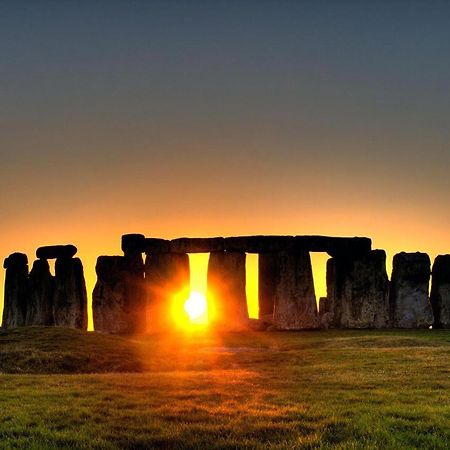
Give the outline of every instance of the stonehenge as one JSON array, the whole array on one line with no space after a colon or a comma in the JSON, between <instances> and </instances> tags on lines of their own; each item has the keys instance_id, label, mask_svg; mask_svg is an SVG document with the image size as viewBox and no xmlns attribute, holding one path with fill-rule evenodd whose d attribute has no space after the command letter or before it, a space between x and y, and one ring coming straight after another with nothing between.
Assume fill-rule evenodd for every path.
<instances>
[{"instance_id":1,"label":"stonehenge","mask_svg":"<svg viewBox=\"0 0 450 450\"><path fill-rule=\"evenodd\" d=\"M12 328L25 326L26 312L29 294L28 265L28 259L26 255L21 253L14 253L5 259L3 266L6 270L4 296L3 323L3 328Z\"/></svg>"},{"instance_id":2,"label":"stonehenge","mask_svg":"<svg viewBox=\"0 0 450 450\"><path fill-rule=\"evenodd\" d=\"M394 256L390 290L390 301L391 325L396 328L428 328L432 325L433 319L433 314L428 293L430 274L430 259L428 255L424 253L408 253L402 252Z\"/></svg>"},{"instance_id":3,"label":"stonehenge","mask_svg":"<svg viewBox=\"0 0 450 450\"><path fill-rule=\"evenodd\" d=\"M434 316L433 328L450 328L450 255L438 255L435 260L432 269L432 282L430 298Z\"/></svg>"},{"instance_id":4,"label":"stonehenge","mask_svg":"<svg viewBox=\"0 0 450 450\"><path fill-rule=\"evenodd\" d=\"M371 239L363 237L297 236L249 236L165 239L136 234L125 234L121 241L122 255L98 257L96 267L97 280L92 293L92 310L94 330L107 333L128 334L151 332L166 332L174 327L174 317L184 313L182 306L190 294L190 276L189 253L209 253L207 276L208 319L211 327L222 330L299 330L337 328L436 328L450 328L450 255L439 255L434 262L432 272L430 257L423 253L400 253L394 256L391 281L386 274L386 252L372 249ZM2 328L26 326L59 326L87 330L87 296L82 263L76 256L77 248L70 244L39 247L30 273L26 254L13 252L3 263L6 270ZM246 290L246 254L258 254L258 319L249 319ZM321 298L317 307L310 252L323 252L328 254L326 281L327 295ZM50 272L49 259L55 259L55 275ZM428 291L432 274L431 292Z\"/></svg>"},{"instance_id":5,"label":"stonehenge","mask_svg":"<svg viewBox=\"0 0 450 450\"><path fill-rule=\"evenodd\" d=\"M389 284L386 269L386 253L382 250L372 250L365 254L357 257L340 256L329 259L327 265L327 294L328 310L332 315L332 324L338 328L385 328L389 326Z\"/></svg>"},{"instance_id":6,"label":"stonehenge","mask_svg":"<svg viewBox=\"0 0 450 450\"><path fill-rule=\"evenodd\" d=\"M53 300L55 280L50 271L49 262L45 259L38 259L33 264L32 270L29 275L29 284L30 288L29 293L29 302L26 317L26 325L49 326L54 325L53 304Z\"/></svg>"},{"instance_id":7,"label":"stonehenge","mask_svg":"<svg viewBox=\"0 0 450 450\"><path fill-rule=\"evenodd\" d=\"M23 326L61 326L87 330L87 296L82 264L79 258L73 258L77 251L76 247L72 245L56 245L37 248L36 254L38 259L33 263L32 271L28 274L28 260L26 254L14 253L7 258L4 263L6 270L4 305L2 328L13 328ZM55 266L55 276L51 275L47 259L56 259Z\"/></svg>"},{"instance_id":8,"label":"stonehenge","mask_svg":"<svg viewBox=\"0 0 450 450\"><path fill-rule=\"evenodd\" d=\"M171 327L172 313L172 307L177 295L182 296L182 300L186 300L189 296L190 284L190 276L189 259L187 253L156 253L146 255L145 266L145 282L147 301L146 315L148 323L148 331L155 332L167 331Z\"/></svg>"},{"instance_id":9,"label":"stonehenge","mask_svg":"<svg viewBox=\"0 0 450 450\"><path fill-rule=\"evenodd\" d=\"M275 287L274 297L273 324L277 329L286 330L296 330L318 328L318 318L313 278L311 262L309 253L304 251L282 251L275 254L275 265L274 276L271 281Z\"/></svg>"},{"instance_id":10,"label":"stonehenge","mask_svg":"<svg viewBox=\"0 0 450 450\"><path fill-rule=\"evenodd\" d=\"M248 312L246 294L246 275L245 268L246 256L244 252L230 251L219 251L210 253L207 276L207 296L210 303L215 305L212 321L219 329L236 330L247 328L248 324Z\"/></svg>"}]
</instances>

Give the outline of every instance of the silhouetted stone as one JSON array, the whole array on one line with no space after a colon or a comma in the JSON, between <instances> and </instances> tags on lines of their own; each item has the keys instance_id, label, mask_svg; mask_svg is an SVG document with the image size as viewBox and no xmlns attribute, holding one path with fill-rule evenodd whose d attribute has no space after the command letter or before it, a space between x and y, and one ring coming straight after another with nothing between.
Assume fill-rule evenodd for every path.
<instances>
[{"instance_id":1,"label":"silhouetted stone","mask_svg":"<svg viewBox=\"0 0 450 450\"><path fill-rule=\"evenodd\" d=\"M390 292L390 302L392 325L398 328L427 328L433 323L433 316L428 294L430 274L430 259L428 255L424 253L407 253L403 252L394 256Z\"/></svg>"},{"instance_id":2,"label":"silhouetted stone","mask_svg":"<svg viewBox=\"0 0 450 450\"><path fill-rule=\"evenodd\" d=\"M246 294L246 274L245 269L246 255L242 252L233 252L211 252L209 259L207 277L207 291L208 301L214 305L215 312L211 320L217 328L229 330L236 330L248 327L248 314Z\"/></svg>"},{"instance_id":3,"label":"silhouetted stone","mask_svg":"<svg viewBox=\"0 0 450 450\"><path fill-rule=\"evenodd\" d=\"M294 240L293 236L240 236L238 237L229 237L224 239L224 249L227 251L231 251L251 253L260 253L275 252L285 250L292 248Z\"/></svg>"},{"instance_id":4,"label":"silhouetted stone","mask_svg":"<svg viewBox=\"0 0 450 450\"><path fill-rule=\"evenodd\" d=\"M276 328L282 330L296 330L317 328L319 324L317 310L311 262L309 253L305 252L290 252L277 252L276 257L277 270L274 309L274 317L273 322Z\"/></svg>"},{"instance_id":5,"label":"silhouetted stone","mask_svg":"<svg viewBox=\"0 0 450 450\"><path fill-rule=\"evenodd\" d=\"M324 314L327 312L329 312L329 302L327 298L328 297L320 297L319 302L319 312L318 310L319 316L325 315Z\"/></svg>"},{"instance_id":6,"label":"silhouetted stone","mask_svg":"<svg viewBox=\"0 0 450 450\"><path fill-rule=\"evenodd\" d=\"M55 325L57 326L82 329L87 330L87 299L84 275L82 264L79 258L62 258L56 260L55 269L55 287L53 300Z\"/></svg>"},{"instance_id":7,"label":"silhouetted stone","mask_svg":"<svg viewBox=\"0 0 450 450\"><path fill-rule=\"evenodd\" d=\"M97 280L93 293L93 312L94 330L103 332L129 334L138 331L143 331L141 322L145 316L145 303L143 281L143 277L139 275L139 271L135 270L130 270L129 261L126 257L118 256L100 256L97 260L96 268ZM136 294L142 304L136 301Z\"/></svg>"},{"instance_id":8,"label":"silhouetted stone","mask_svg":"<svg viewBox=\"0 0 450 450\"><path fill-rule=\"evenodd\" d=\"M143 249L146 254L159 253L166 253L170 252L170 241L162 239L156 238L145 238L144 245L144 249Z\"/></svg>"},{"instance_id":9,"label":"silhouetted stone","mask_svg":"<svg viewBox=\"0 0 450 450\"><path fill-rule=\"evenodd\" d=\"M325 252L334 257L354 257L366 254L371 250L371 239L364 237L339 237L317 236L296 236L294 240L295 251L320 252Z\"/></svg>"},{"instance_id":10,"label":"silhouetted stone","mask_svg":"<svg viewBox=\"0 0 450 450\"><path fill-rule=\"evenodd\" d=\"M181 310L175 312L178 314L183 314L182 306L185 300L189 297L190 289L190 279L189 258L187 254L175 253L148 254L145 263L145 279L147 294L147 315L148 331L153 332L167 331L174 328L174 320L172 307L177 300Z\"/></svg>"},{"instance_id":11,"label":"silhouetted stone","mask_svg":"<svg viewBox=\"0 0 450 450\"><path fill-rule=\"evenodd\" d=\"M329 310L333 316L333 325L338 328L385 328L389 326L389 284L386 269L386 253L382 250L374 250L364 255L353 258L343 257L330 259L327 264L327 297L329 301Z\"/></svg>"},{"instance_id":12,"label":"silhouetted stone","mask_svg":"<svg viewBox=\"0 0 450 450\"><path fill-rule=\"evenodd\" d=\"M277 264L278 258L276 253L261 253L258 258L258 303L259 307L258 316L260 320L271 323L273 322L273 314L278 271L277 270Z\"/></svg>"},{"instance_id":13,"label":"silhouetted stone","mask_svg":"<svg viewBox=\"0 0 450 450\"><path fill-rule=\"evenodd\" d=\"M121 243L121 248L125 255L135 255L144 252L145 246L145 236L141 234L126 234L122 236Z\"/></svg>"},{"instance_id":14,"label":"silhouetted stone","mask_svg":"<svg viewBox=\"0 0 450 450\"><path fill-rule=\"evenodd\" d=\"M371 250L371 239L363 237L350 237L306 236L242 236L238 237L231 237L225 238L225 251L240 251L250 253L264 253L284 251L309 252L325 252L334 257L351 256L363 255Z\"/></svg>"},{"instance_id":15,"label":"silhouetted stone","mask_svg":"<svg viewBox=\"0 0 450 450\"><path fill-rule=\"evenodd\" d=\"M54 325L53 308L54 286L55 282L53 277L50 272L49 265L46 259L35 260L29 276L30 290L29 305L28 303L26 318L26 325L47 326Z\"/></svg>"},{"instance_id":16,"label":"silhouetted stone","mask_svg":"<svg viewBox=\"0 0 450 450\"><path fill-rule=\"evenodd\" d=\"M450 328L450 255L440 255L435 258L432 270L432 283L430 299L434 316L433 328Z\"/></svg>"},{"instance_id":17,"label":"silhouetted stone","mask_svg":"<svg viewBox=\"0 0 450 450\"><path fill-rule=\"evenodd\" d=\"M45 259L66 258L70 258L74 256L77 252L77 248L73 245L69 244L70 245L61 245L47 246L39 247L36 251L36 258L41 259L47 260Z\"/></svg>"},{"instance_id":18,"label":"silhouetted stone","mask_svg":"<svg viewBox=\"0 0 450 450\"><path fill-rule=\"evenodd\" d=\"M220 237L208 238L187 238L183 237L185 238L180 238L170 241L170 252L177 253L206 253L222 251L224 250L224 238Z\"/></svg>"},{"instance_id":19,"label":"silhouetted stone","mask_svg":"<svg viewBox=\"0 0 450 450\"><path fill-rule=\"evenodd\" d=\"M26 314L26 310L29 299L28 261L27 256L21 253L14 253L5 259L3 267L6 269L4 299L3 319L2 324L3 328L13 328L25 325Z\"/></svg>"}]
</instances>

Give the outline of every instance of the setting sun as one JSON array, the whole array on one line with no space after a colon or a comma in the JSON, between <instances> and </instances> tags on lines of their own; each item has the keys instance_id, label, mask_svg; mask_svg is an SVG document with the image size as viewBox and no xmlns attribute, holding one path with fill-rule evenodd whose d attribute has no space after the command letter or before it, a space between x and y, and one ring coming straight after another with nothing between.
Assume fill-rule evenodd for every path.
<instances>
[{"instance_id":1,"label":"setting sun","mask_svg":"<svg viewBox=\"0 0 450 450\"><path fill-rule=\"evenodd\" d=\"M202 319L204 315L206 320L207 304L206 299L204 295L198 292L191 292L190 296L186 301L184 305L184 309L187 314L192 322L196 322Z\"/></svg>"}]
</instances>

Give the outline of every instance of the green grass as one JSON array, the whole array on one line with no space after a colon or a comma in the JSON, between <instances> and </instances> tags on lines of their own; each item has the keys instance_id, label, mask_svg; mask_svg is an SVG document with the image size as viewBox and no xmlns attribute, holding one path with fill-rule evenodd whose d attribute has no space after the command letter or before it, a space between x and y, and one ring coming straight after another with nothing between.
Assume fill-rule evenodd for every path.
<instances>
[{"instance_id":1,"label":"green grass","mask_svg":"<svg viewBox=\"0 0 450 450\"><path fill-rule=\"evenodd\" d=\"M394 449L429 448L450 449L450 331L333 331L289 333L254 333L210 335L202 334L159 336L134 339L52 328L28 328L22 330L0 333L0 448L116 448L135 449L158 448L343 448L389 448Z\"/></svg>"}]
</instances>

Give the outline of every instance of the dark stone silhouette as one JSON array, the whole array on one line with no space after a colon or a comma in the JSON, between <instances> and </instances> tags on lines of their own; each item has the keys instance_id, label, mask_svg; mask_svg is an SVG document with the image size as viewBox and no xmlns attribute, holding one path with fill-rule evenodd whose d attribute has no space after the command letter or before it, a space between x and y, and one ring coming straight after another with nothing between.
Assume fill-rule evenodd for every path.
<instances>
[{"instance_id":1,"label":"dark stone silhouette","mask_svg":"<svg viewBox=\"0 0 450 450\"><path fill-rule=\"evenodd\" d=\"M241 236L237 237L228 237L224 239L225 251L233 251L251 253L264 253L281 251L293 248L294 240L293 236Z\"/></svg>"},{"instance_id":2,"label":"dark stone silhouette","mask_svg":"<svg viewBox=\"0 0 450 450\"><path fill-rule=\"evenodd\" d=\"M74 256L77 252L77 248L73 245L61 245L47 246L41 247L36 250L36 258L41 259L47 260L45 259L66 258L70 258Z\"/></svg>"},{"instance_id":3,"label":"dark stone silhouette","mask_svg":"<svg viewBox=\"0 0 450 450\"><path fill-rule=\"evenodd\" d=\"M334 326L340 328L385 328L389 326L389 283L386 271L386 253L382 250L374 250L364 255L354 258L345 257L331 258L327 264L327 296Z\"/></svg>"},{"instance_id":4,"label":"dark stone silhouette","mask_svg":"<svg viewBox=\"0 0 450 450\"><path fill-rule=\"evenodd\" d=\"M156 238L145 238L144 243L143 252L147 254L158 253L169 253L170 251L170 241L162 239Z\"/></svg>"},{"instance_id":5,"label":"dark stone silhouette","mask_svg":"<svg viewBox=\"0 0 450 450\"><path fill-rule=\"evenodd\" d=\"M270 323L274 322L273 321L274 302L275 300L277 277L277 264L278 258L276 253L261 253L258 258L258 299L259 311L258 316L260 320Z\"/></svg>"},{"instance_id":6,"label":"dark stone silhouette","mask_svg":"<svg viewBox=\"0 0 450 450\"><path fill-rule=\"evenodd\" d=\"M26 314L26 310L29 299L28 266L28 259L26 255L21 253L14 253L5 259L3 267L6 269L4 299L3 319L2 324L3 328L13 328L25 325Z\"/></svg>"},{"instance_id":7,"label":"dark stone silhouette","mask_svg":"<svg viewBox=\"0 0 450 450\"><path fill-rule=\"evenodd\" d=\"M55 269L55 285L53 301L55 325L65 327L87 330L87 297L82 263L79 258L60 258L56 260Z\"/></svg>"},{"instance_id":8,"label":"dark stone silhouette","mask_svg":"<svg viewBox=\"0 0 450 450\"><path fill-rule=\"evenodd\" d=\"M224 238L220 237L216 237L212 238L180 238L170 241L170 252L175 253L206 253L222 251L224 250Z\"/></svg>"},{"instance_id":9,"label":"dark stone silhouette","mask_svg":"<svg viewBox=\"0 0 450 450\"><path fill-rule=\"evenodd\" d=\"M450 328L450 255L440 255L435 258L432 270L432 284L430 298L434 316L433 328Z\"/></svg>"},{"instance_id":10,"label":"dark stone silhouette","mask_svg":"<svg viewBox=\"0 0 450 450\"><path fill-rule=\"evenodd\" d=\"M125 255L129 255L134 256L138 254L143 253L145 248L145 236L141 234L126 234L122 236L121 243L121 248Z\"/></svg>"},{"instance_id":11,"label":"dark stone silhouette","mask_svg":"<svg viewBox=\"0 0 450 450\"><path fill-rule=\"evenodd\" d=\"M54 319L53 306L55 281L50 272L49 265L46 259L42 259L34 261L32 269L29 275L29 279L30 293L26 316L26 325L47 326L54 325Z\"/></svg>"},{"instance_id":12,"label":"dark stone silhouette","mask_svg":"<svg viewBox=\"0 0 450 450\"><path fill-rule=\"evenodd\" d=\"M97 261L96 268L97 280L93 293L93 313L94 329L97 331L122 334L128 334L145 331L145 295L142 272L144 266L141 262L141 272L136 261L134 266L134 270L130 270L130 261L126 257L118 256L100 256Z\"/></svg>"},{"instance_id":13,"label":"dark stone silhouette","mask_svg":"<svg viewBox=\"0 0 450 450\"><path fill-rule=\"evenodd\" d=\"M172 306L176 296L181 296L187 299L189 295L190 285L190 277L189 258L187 254L175 253L148 254L145 263L145 280L147 295L147 329L151 332L158 332L170 330L173 326L172 310Z\"/></svg>"},{"instance_id":14,"label":"dark stone silhouette","mask_svg":"<svg viewBox=\"0 0 450 450\"><path fill-rule=\"evenodd\" d=\"M433 323L433 317L432 310L428 295L430 272L430 259L428 255L424 253L408 253L402 252L394 256L390 290L390 299L391 321L392 326L398 328L427 328Z\"/></svg>"},{"instance_id":15,"label":"dark stone silhouette","mask_svg":"<svg viewBox=\"0 0 450 450\"><path fill-rule=\"evenodd\" d=\"M250 253L266 253L284 251L311 252L325 252L334 257L340 256L359 255L365 254L371 250L371 241L369 238L357 237L348 238L344 237L312 236L242 236L225 238L225 251L240 251Z\"/></svg>"},{"instance_id":16,"label":"dark stone silhouette","mask_svg":"<svg viewBox=\"0 0 450 450\"><path fill-rule=\"evenodd\" d=\"M274 315L273 322L276 328L282 330L296 330L317 328L319 324L317 310L311 262L309 253L289 251L276 253L276 268L274 310Z\"/></svg>"},{"instance_id":17,"label":"dark stone silhouette","mask_svg":"<svg viewBox=\"0 0 450 450\"><path fill-rule=\"evenodd\" d=\"M207 292L208 300L215 305L215 311L211 318L217 328L229 330L237 330L249 327L246 293L246 274L245 269L246 255L242 252L211 252L209 259L207 277Z\"/></svg>"},{"instance_id":18,"label":"dark stone silhouette","mask_svg":"<svg viewBox=\"0 0 450 450\"><path fill-rule=\"evenodd\" d=\"M329 312L329 302L327 297L320 297L319 302L319 311L318 309L319 316L321 316L328 312Z\"/></svg>"}]
</instances>

